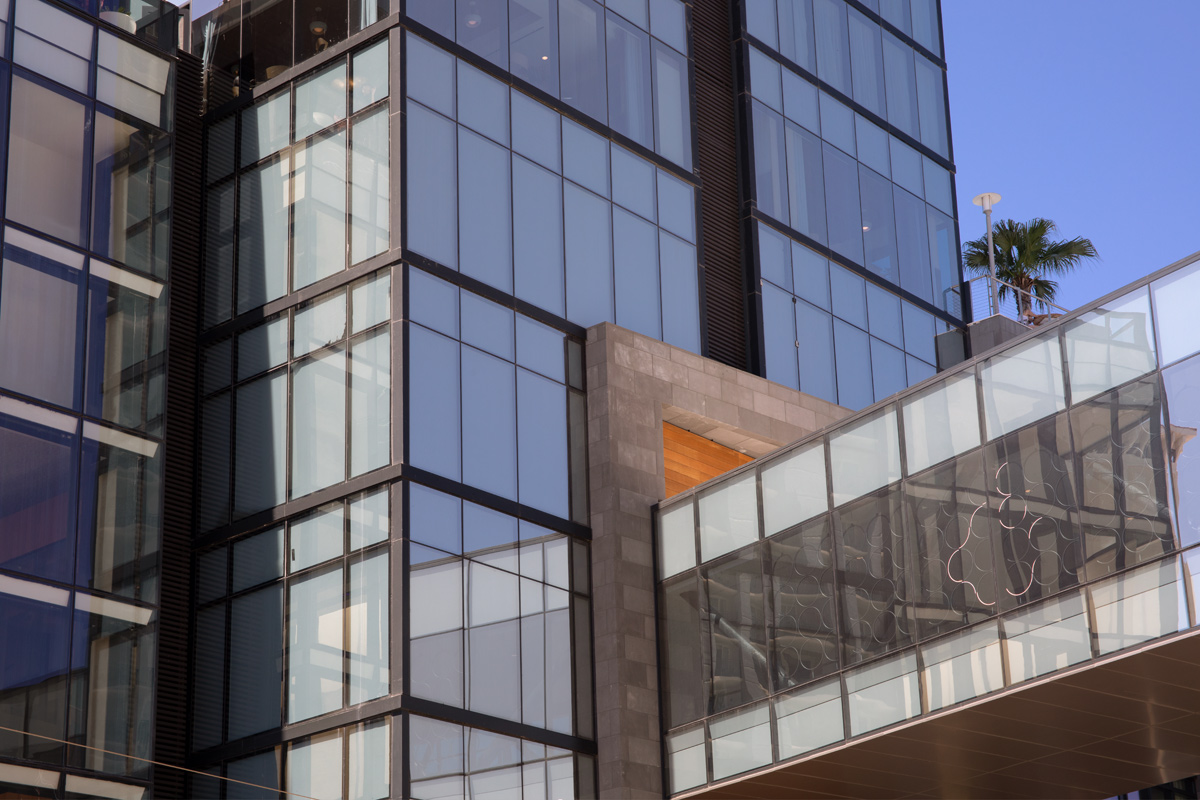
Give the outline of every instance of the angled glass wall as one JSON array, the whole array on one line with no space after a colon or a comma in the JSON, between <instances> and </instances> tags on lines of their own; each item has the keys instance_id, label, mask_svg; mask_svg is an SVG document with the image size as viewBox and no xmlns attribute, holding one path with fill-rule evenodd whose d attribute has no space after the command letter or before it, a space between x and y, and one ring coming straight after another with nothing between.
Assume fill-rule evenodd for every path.
<instances>
[{"instance_id":1,"label":"angled glass wall","mask_svg":"<svg viewBox=\"0 0 1200 800\"><path fill-rule=\"evenodd\" d=\"M1193 601L1200 542L1187 452L1196 430L1195 395L1200 343L1187 300L1200 281L1200 259L1158 273L1045 329L1036 329L995 355L960 366L792 446L660 505L657 515L661 671L671 792L678 792L777 762L800 758L861 735L1185 630L1200 623Z\"/></svg>"},{"instance_id":2,"label":"angled glass wall","mask_svg":"<svg viewBox=\"0 0 1200 800\"><path fill-rule=\"evenodd\" d=\"M741 108L751 147L744 177L748 192L749 236L761 284L762 362L766 378L857 410L933 375L939 365L934 336L963 326L958 244L938 5L934 0L888 4L866 11L839 0L745 0L742 75L748 94Z\"/></svg>"},{"instance_id":3,"label":"angled glass wall","mask_svg":"<svg viewBox=\"0 0 1200 800\"><path fill-rule=\"evenodd\" d=\"M164 414L170 269L175 7L144 2L115 19L102 3L0 2L0 105L5 120L0 149L4 222L0 234L0 703L0 793L27 796L143 797L147 792L153 736L163 512Z\"/></svg>"}]
</instances>

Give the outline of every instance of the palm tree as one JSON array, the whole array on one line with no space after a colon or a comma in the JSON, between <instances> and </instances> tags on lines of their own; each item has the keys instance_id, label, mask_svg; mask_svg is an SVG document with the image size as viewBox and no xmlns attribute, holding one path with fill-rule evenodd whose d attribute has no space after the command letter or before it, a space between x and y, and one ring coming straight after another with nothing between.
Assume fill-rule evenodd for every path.
<instances>
[{"instance_id":1,"label":"palm tree","mask_svg":"<svg viewBox=\"0 0 1200 800\"><path fill-rule=\"evenodd\" d=\"M992 228L997 278L1015 288L1019 315L1024 318L1032 317L1032 298L1037 298L1044 306L1054 300L1058 284L1047 276L1059 276L1074 270L1086 259L1098 258L1096 248L1089 239L1078 237L1068 240L1051 241L1048 236L1058 229L1052 220L1035 218L1026 223L1006 219L999 222ZM974 272L985 275L990 272L986 236L965 243L963 251L965 266ZM1012 291L1008 286L1000 285L1000 298Z\"/></svg>"}]
</instances>

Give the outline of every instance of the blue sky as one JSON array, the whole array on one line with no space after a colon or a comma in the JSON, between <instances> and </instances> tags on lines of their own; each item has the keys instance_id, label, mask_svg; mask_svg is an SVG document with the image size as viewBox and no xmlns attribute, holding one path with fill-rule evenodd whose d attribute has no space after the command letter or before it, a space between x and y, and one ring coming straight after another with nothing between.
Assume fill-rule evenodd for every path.
<instances>
[{"instance_id":1,"label":"blue sky","mask_svg":"<svg viewBox=\"0 0 1200 800\"><path fill-rule=\"evenodd\" d=\"M1002 194L993 219L1046 217L1057 222L1061 239L1084 235L1094 242L1103 260L1061 279L1057 303L1071 310L1200 249L1200 65L1195 42L1200 26L1200 1L1160 0L1133 3L1120 0L942 0L960 229L964 242L985 234L984 216L970 199L986 190Z\"/></svg>"}]
</instances>

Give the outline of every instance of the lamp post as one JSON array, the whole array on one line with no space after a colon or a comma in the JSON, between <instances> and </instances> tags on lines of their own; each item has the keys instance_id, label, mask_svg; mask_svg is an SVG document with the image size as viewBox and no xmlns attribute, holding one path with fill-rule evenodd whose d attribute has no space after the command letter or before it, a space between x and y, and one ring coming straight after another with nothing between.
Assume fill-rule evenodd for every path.
<instances>
[{"instance_id":1,"label":"lamp post","mask_svg":"<svg viewBox=\"0 0 1200 800\"><path fill-rule=\"evenodd\" d=\"M972 201L974 205L981 206L986 217L987 223L987 240L989 271L989 280L988 289L990 313L994 315L999 315L999 297L995 264L992 228L992 206L1001 200L1001 194L990 192L976 196Z\"/></svg>"}]
</instances>

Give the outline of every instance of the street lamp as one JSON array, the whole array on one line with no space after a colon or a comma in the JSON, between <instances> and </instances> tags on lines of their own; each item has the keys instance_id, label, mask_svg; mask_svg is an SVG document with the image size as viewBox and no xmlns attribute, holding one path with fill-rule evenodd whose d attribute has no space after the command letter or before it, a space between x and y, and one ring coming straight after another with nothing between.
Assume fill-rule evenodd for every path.
<instances>
[{"instance_id":1,"label":"street lamp","mask_svg":"<svg viewBox=\"0 0 1200 800\"><path fill-rule=\"evenodd\" d=\"M999 288L995 265L992 229L992 206L1001 200L1001 194L990 192L976 196L972 201L974 205L981 206L986 217L987 223L987 240L989 271L989 309L992 315L999 315Z\"/></svg>"}]
</instances>

